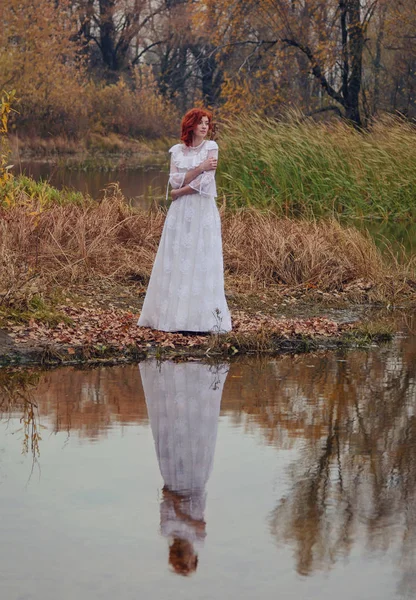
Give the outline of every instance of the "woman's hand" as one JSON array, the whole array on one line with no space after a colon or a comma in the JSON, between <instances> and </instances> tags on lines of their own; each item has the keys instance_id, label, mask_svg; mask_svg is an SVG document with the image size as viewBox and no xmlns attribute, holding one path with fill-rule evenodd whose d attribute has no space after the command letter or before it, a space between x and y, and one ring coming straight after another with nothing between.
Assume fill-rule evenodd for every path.
<instances>
[{"instance_id":1,"label":"woman's hand","mask_svg":"<svg viewBox=\"0 0 416 600\"><path fill-rule=\"evenodd\" d=\"M217 168L217 158L213 157L209 157L201 163L200 167L201 167L203 171L207 171L214 170Z\"/></svg>"},{"instance_id":2,"label":"woman's hand","mask_svg":"<svg viewBox=\"0 0 416 600\"><path fill-rule=\"evenodd\" d=\"M177 199L180 195L179 189L172 189L171 192L171 196L173 201Z\"/></svg>"}]
</instances>

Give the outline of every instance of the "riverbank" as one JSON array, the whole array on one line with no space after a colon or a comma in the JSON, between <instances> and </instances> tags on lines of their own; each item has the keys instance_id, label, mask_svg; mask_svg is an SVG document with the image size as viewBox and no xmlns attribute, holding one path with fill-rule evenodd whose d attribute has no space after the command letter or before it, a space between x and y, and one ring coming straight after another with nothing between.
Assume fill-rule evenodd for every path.
<instances>
[{"instance_id":1,"label":"riverbank","mask_svg":"<svg viewBox=\"0 0 416 600\"><path fill-rule=\"evenodd\" d=\"M136 326L144 296L144 289L116 285L108 287L103 283L72 291L72 297L48 310L38 302L38 311L19 312L10 310L8 316L0 309L3 327L0 331L0 365L27 365L114 364L132 362L149 357L179 359L202 358L224 359L235 355L248 354L276 355L286 353L295 354L326 349L345 349L368 346L391 340L393 328L386 319L380 321L378 317L369 318L368 306L347 309L325 308L299 297L294 290L268 290L267 294L250 294L243 308L242 297L228 292L228 298L233 320L233 332L222 334L219 323L218 332L205 335L169 333Z\"/></svg>"},{"instance_id":2,"label":"riverbank","mask_svg":"<svg viewBox=\"0 0 416 600\"><path fill-rule=\"evenodd\" d=\"M15 134L8 137L10 149L10 160L16 169L28 160L56 167L85 171L96 170L114 170L135 169L148 166L166 165L167 157L167 148L177 141L172 138L161 137L156 139L134 138L113 133L102 135L95 133L90 133L80 140L74 140L61 136L46 138L31 136L19 136Z\"/></svg>"},{"instance_id":3,"label":"riverbank","mask_svg":"<svg viewBox=\"0 0 416 600\"><path fill-rule=\"evenodd\" d=\"M0 326L2 333L0 360L3 364L28 363L53 364L96 361L129 361L151 354L157 357L228 356L239 353L264 353L297 352L327 347L349 347L358 343L370 344L392 336L390 324L374 325L367 315L371 307L415 306L416 279L414 259L402 264L392 254L389 259L378 250L369 236L331 220L317 222L277 218L276 214L247 209L231 212L221 206L226 292L234 323L233 333L222 334L220 319L217 333L207 336L167 334L136 327L166 214L162 209L149 212L129 207L117 191L98 203L84 198L76 202L62 196L60 205L48 195L31 197L21 189L14 198L0 209L1 260L0 285Z\"/></svg>"}]
</instances>

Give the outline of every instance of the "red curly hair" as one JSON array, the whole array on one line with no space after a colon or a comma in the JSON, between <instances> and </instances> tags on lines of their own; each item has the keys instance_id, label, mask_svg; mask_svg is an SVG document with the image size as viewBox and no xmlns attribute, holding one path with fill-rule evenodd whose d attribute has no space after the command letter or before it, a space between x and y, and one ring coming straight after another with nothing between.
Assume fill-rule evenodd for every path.
<instances>
[{"instance_id":1,"label":"red curly hair","mask_svg":"<svg viewBox=\"0 0 416 600\"><path fill-rule=\"evenodd\" d=\"M205 109L193 108L186 112L183 118L181 127L182 131L181 135L181 139L185 144L187 146L191 146L193 137L193 132L195 128L201 121L203 117L207 117L209 120L209 133L213 130L212 117L212 113Z\"/></svg>"}]
</instances>

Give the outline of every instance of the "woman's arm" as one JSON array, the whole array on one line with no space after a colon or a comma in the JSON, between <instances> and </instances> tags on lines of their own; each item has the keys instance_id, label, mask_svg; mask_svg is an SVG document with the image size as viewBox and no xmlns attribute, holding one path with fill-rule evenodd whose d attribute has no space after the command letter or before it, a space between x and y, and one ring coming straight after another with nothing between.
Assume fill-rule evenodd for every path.
<instances>
[{"instance_id":1,"label":"woman's arm","mask_svg":"<svg viewBox=\"0 0 416 600\"><path fill-rule=\"evenodd\" d=\"M203 196L215 196L216 194L215 177L218 158L218 147L208 150L208 161L210 160L212 165L215 167L205 171L200 175L191 181L189 185L193 190Z\"/></svg>"},{"instance_id":2,"label":"woman's arm","mask_svg":"<svg viewBox=\"0 0 416 600\"><path fill-rule=\"evenodd\" d=\"M218 154L217 149L209 152L208 158L197 167L187 172L184 179L181 187L176 187L176 189L172 189L171 193L172 201L184 195L199 193L204 193L204 188L209 185L210 180L215 177L215 173L217 165L217 160Z\"/></svg>"},{"instance_id":3,"label":"woman's arm","mask_svg":"<svg viewBox=\"0 0 416 600\"><path fill-rule=\"evenodd\" d=\"M171 194L172 200L175 200L180 197L184 195L190 194L194 194L195 190L188 185L183 186L183 187L171 190Z\"/></svg>"},{"instance_id":4,"label":"woman's arm","mask_svg":"<svg viewBox=\"0 0 416 600\"><path fill-rule=\"evenodd\" d=\"M206 171L215 170L217 166L217 158L214 156L208 156L208 158L195 168L186 172L183 185L186 185L201 175Z\"/></svg>"},{"instance_id":5,"label":"woman's arm","mask_svg":"<svg viewBox=\"0 0 416 600\"><path fill-rule=\"evenodd\" d=\"M184 195L191 194L196 192L204 194L206 189L210 188L210 181L215 179L215 172L217 167L218 155L218 147L208 150L208 156L201 164L185 173L180 173L172 157L171 162L169 182L173 189L171 191L172 201Z\"/></svg>"},{"instance_id":6,"label":"woman's arm","mask_svg":"<svg viewBox=\"0 0 416 600\"><path fill-rule=\"evenodd\" d=\"M186 173L180 173L173 160L173 155L171 158L169 178L169 182L174 191L186 186L192 181L200 177L204 172L217 169L217 160L216 156L209 155L208 158L195 168ZM192 193L190 190L184 193Z\"/></svg>"}]
</instances>

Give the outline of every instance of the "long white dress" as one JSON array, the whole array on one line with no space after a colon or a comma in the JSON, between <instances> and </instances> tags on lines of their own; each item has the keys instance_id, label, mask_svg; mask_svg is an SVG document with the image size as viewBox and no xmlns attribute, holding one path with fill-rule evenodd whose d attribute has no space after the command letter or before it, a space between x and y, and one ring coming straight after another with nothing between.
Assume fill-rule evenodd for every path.
<instances>
[{"instance_id":1,"label":"long white dress","mask_svg":"<svg viewBox=\"0 0 416 600\"><path fill-rule=\"evenodd\" d=\"M160 505L161 519L161 532L164 537L185 539L193 544L204 541L206 528L197 525L204 522L206 495L205 487L212 469L215 449L222 392L228 371L228 365L219 365L215 367L199 363L177 363L166 361L159 364L155 361L143 361L139 366L160 471L166 487L172 493L164 497ZM176 508L179 502L181 508L179 512Z\"/></svg>"},{"instance_id":2,"label":"long white dress","mask_svg":"<svg viewBox=\"0 0 416 600\"><path fill-rule=\"evenodd\" d=\"M225 332L231 330L231 319L224 292L223 260L220 217L215 200L216 195L215 170L204 172L189 183L196 193L185 195L172 202L167 214L161 239L153 267L138 325L151 327L161 331ZM188 147L183 144L176 144L170 149L171 159L169 183L175 189L182 188L187 171L193 169L210 156L218 157L218 146L215 141L206 140L196 147Z\"/></svg>"}]
</instances>

